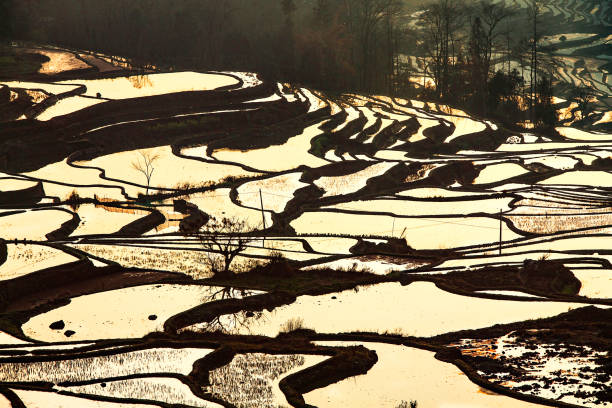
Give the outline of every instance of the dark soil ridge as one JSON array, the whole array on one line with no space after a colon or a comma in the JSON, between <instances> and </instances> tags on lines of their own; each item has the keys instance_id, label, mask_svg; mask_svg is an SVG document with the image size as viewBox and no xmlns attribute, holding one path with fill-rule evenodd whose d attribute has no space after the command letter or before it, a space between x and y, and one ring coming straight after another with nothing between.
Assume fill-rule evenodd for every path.
<instances>
[{"instance_id":1,"label":"dark soil ridge","mask_svg":"<svg viewBox=\"0 0 612 408\"><path fill-rule=\"evenodd\" d=\"M168 339L161 333L152 334L134 344L114 349L98 350L90 352L62 350L61 360L71 360L120 354L140 350L151 350L164 347L176 348L195 347L216 349L203 358L195 361L191 373L186 376L173 373L145 373L114 377L97 378L92 380L63 382L56 384L60 386L71 386L93 384L124 379L161 377L178 379L189 387L195 395L203 399L219 403L226 407L234 407L234 405L203 392L201 387L209 385L208 372L227 364L238 354L258 353L273 354L304 354L327 355L331 358L288 377L281 390L291 399L303 401L302 393L339 381L354 375L366 373L377 360L376 354L362 346L349 348L330 347L313 345L300 331L293 334L272 338L261 336L235 336L216 333L199 334L187 333ZM7 361L22 363L29 363L45 361L57 361L58 355L51 355L50 350L39 356L14 357ZM53 383L38 382L22 383L4 383L18 389L28 389L52 392ZM73 395L90 399L118 402L142 403L146 400L107 398L100 399L96 396L87 397L69 392L58 392L65 395ZM113 341L105 343L109 345L120 343ZM160 404L169 408L173 404Z\"/></svg>"},{"instance_id":2,"label":"dark soil ridge","mask_svg":"<svg viewBox=\"0 0 612 408\"><path fill-rule=\"evenodd\" d=\"M118 231L111 235L120 236L125 236L130 237L143 235L145 233L152 230L166 222L166 218L161 212L157 210L153 210L149 214L130 223L124 226Z\"/></svg>"},{"instance_id":3,"label":"dark soil ridge","mask_svg":"<svg viewBox=\"0 0 612 408\"><path fill-rule=\"evenodd\" d=\"M524 336L531 330L538 330L535 334L537 341L549 344L555 344L581 348L588 347L603 353L609 352L612 346L612 327L611 323L612 310L590 306L573 310L554 317L502 325L498 325L483 329L468 330L432 337L430 340L436 343L449 345L461 339L494 339L515 331L520 336ZM489 358L464 356L460 358L466 365L492 373L508 371L508 367ZM598 373L609 378L611 373L609 358L607 358L599 368ZM609 390L597 391L597 396L602 392L607 395L598 397L610 399L611 395ZM531 333L528 342L534 344L534 334Z\"/></svg>"},{"instance_id":4,"label":"dark soil ridge","mask_svg":"<svg viewBox=\"0 0 612 408\"><path fill-rule=\"evenodd\" d=\"M291 393L292 392L290 388L287 392ZM569 406L567 405L555 405L558 406ZM540 402L542 401L537 401ZM241 310L243 310L242 308ZM513 394L512 396L514 396ZM461 367L460 366L460 368L461 368ZM298 378L299 378L299 377L298 376ZM293 398L293 397L292 396L292 398ZM298 399L298 401L299 401L299 400Z\"/></svg>"},{"instance_id":5,"label":"dark soil ridge","mask_svg":"<svg viewBox=\"0 0 612 408\"><path fill-rule=\"evenodd\" d=\"M0 192L0 207L8 207L15 208L15 206L30 208L33 205L37 204L45 195L42 182L38 181L36 185L28 188L10 191L6 191Z\"/></svg>"},{"instance_id":6,"label":"dark soil ridge","mask_svg":"<svg viewBox=\"0 0 612 408\"><path fill-rule=\"evenodd\" d=\"M161 124L167 115L211 111L227 109L233 103L242 103L266 93L272 85L266 83L253 87L229 91L217 90L184 92L121 100L113 100L44 122L28 120L16 121L7 123L0 132L0 136L5 140L1 150L5 151L2 169L17 172L31 171L53 162L59 161L78 150L83 150L95 146L103 149L98 155L113 153L120 151L168 144L168 139L155 142L156 138L149 134L144 139L141 131L136 133L129 124L112 126L112 133L102 129L95 132L96 139L76 139L86 131L126 121L161 118ZM244 126L271 123L282 113L273 107L268 108L267 104L252 113L241 111L214 115L216 127L225 123L235 130L237 125ZM39 149L45 152L45 156L33 157L31 146L35 144L39 145ZM293 106L303 104L283 104L283 111L289 109ZM219 121L218 116L236 119ZM125 139L124 128L129 131L130 137ZM122 148L127 140L132 146ZM69 142L60 145L59 141ZM92 158L84 156L81 160ZM177 121L171 118L165 121ZM210 122L205 125L210 128ZM24 150L27 144L28 152Z\"/></svg>"},{"instance_id":7,"label":"dark soil ridge","mask_svg":"<svg viewBox=\"0 0 612 408\"><path fill-rule=\"evenodd\" d=\"M59 228L53 231L46 234L45 236L49 241L60 240L66 239L69 236L77 229L80 224L81 220L78 214L62 208L57 206L54 210L59 210L71 214L71 219L61 224Z\"/></svg>"},{"instance_id":8,"label":"dark soil ridge","mask_svg":"<svg viewBox=\"0 0 612 408\"><path fill-rule=\"evenodd\" d=\"M197 233L203 226L207 224L210 219L209 215L198 208L197 205L190 203L184 200L174 200L173 205L174 210L185 215L185 217L179 222L179 231L186 234Z\"/></svg>"},{"instance_id":9,"label":"dark soil ridge","mask_svg":"<svg viewBox=\"0 0 612 408\"><path fill-rule=\"evenodd\" d=\"M36 104L25 110L24 114L27 119L33 119L40 115L44 111L62 100L70 97L84 94L86 91L86 87L83 85L78 85L76 88L70 91L59 94L52 95L40 102Z\"/></svg>"},{"instance_id":10,"label":"dark soil ridge","mask_svg":"<svg viewBox=\"0 0 612 408\"><path fill-rule=\"evenodd\" d=\"M439 360L453 364L463 371L472 382L484 388L506 396L529 402L562 408L577 407L574 405L524 394L491 383L477 374L477 369L464 360L461 353L445 346L449 336L493 330L505 334L510 327L514 328L522 323L514 324L447 334L426 339L363 333L343 334L317 334L310 331L302 331L282 336L278 340L256 336L235 336L211 333L204 335L209 340L216 339L218 347L215 351L194 364L194 370L189 376L199 384L206 384L208 371L227 364L237 352L257 352L286 353L287 339L290 339L294 352L320 354L322 346L304 346L295 349L295 341L304 344L312 340L325 341L329 340L375 342L408 346L436 352L435 357ZM281 380L281 388L293 406L305 407L302 394L314 389L331 384L354 375L365 374L376 361L376 354L361 347L346 350L345 356L351 357L342 361L337 358L341 353L330 359ZM193 337L200 337L202 334L184 333L179 336L182 347L206 344L208 346L215 345L214 341L200 340L194 342ZM154 339L165 334L157 333L148 337L148 348L177 345L176 340ZM221 339L241 342L248 339L254 348L246 346L236 347L236 343L231 346L223 346ZM578 320L591 313L590 308L583 308L568 313ZM24 362L38 361L42 358L53 360L53 356L23 358ZM559 320L559 317L532 321L537 324L548 321ZM268 347L262 339L269 339L270 344L280 341L276 346ZM117 354L117 350L107 350L98 355ZM360 363L352 359L357 355L364 355ZM75 355L70 358L80 358Z\"/></svg>"},{"instance_id":11,"label":"dark soil ridge","mask_svg":"<svg viewBox=\"0 0 612 408\"><path fill-rule=\"evenodd\" d=\"M488 328L459 331L431 337L429 340L434 344L447 344L455 342L462 338L479 339L495 338L505 335L510 332L514 331L534 329L567 330L566 334L571 334L571 329L587 329L599 333L598 337L587 336L585 337L579 337L572 341L580 340L579 344L588 345L592 347L606 351L612 343L612 336L608 336L612 328L612 309L607 308L605 309L593 306L588 306L581 308L572 310L553 317L531 320L507 324L496 325Z\"/></svg>"},{"instance_id":12,"label":"dark soil ridge","mask_svg":"<svg viewBox=\"0 0 612 408\"><path fill-rule=\"evenodd\" d=\"M490 267L467 271L455 271L445 274L441 277L431 277L443 284L467 292L482 290L514 290L524 292L538 296L553 298L558 297L565 299L567 295L578 295L582 284L565 265L563 261L525 260L522 266L506 266Z\"/></svg>"},{"instance_id":13,"label":"dark soil ridge","mask_svg":"<svg viewBox=\"0 0 612 408\"><path fill-rule=\"evenodd\" d=\"M69 303L69 298L105 291L153 283L194 283L189 277L178 273L145 271L125 268L115 265L111 265L103 267L94 267L89 258L31 273L27 275L8 280L0 281L0 310L3 314L0 320L3 330L18 337L23 339L23 334L20 329L14 329L32 317Z\"/></svg>"},{"instance_id":14,"label":"dark soil ridge","mask_svg":"<svg viewBox=\"0 0 612 408\"><path fill-rule=\"evenodd\" d=\"M184 328L197 323L207 323L222 315L244 312L257 312L265 310L271 311L275 308L293 303L298 296L309 295L319 295L352 289L357 286L383 282L388 279L381 276L365 273L340 272L332 270L298 271L291 264L280 261L258 268L248 273L235 275L228 278L212 278L201 281L211 285L219 285L247 289L268 291L269 292L240 299L226 299L205 303L171 317L164 324L164 332L169 333L175 333Z\"/></svg>"},{"instance_id":15,"label":"dark soil ridge","mask_svg":"<svg viewBox=\"0 0 612 408\"><path fill-rule=\"evenodd\" d=\"M8 400L11 405L9 405L13 408L27 408L24 404L19 398L12 390L7 387L3 386L0 386L0 394L2 394Z\"/></svg>"},{"instance_id":16,"label":"dark soil ridge","mask_svg":"<svg viewBox=\"0 0 612 408\"><path fill-rule=\"evenodd\" d=\"M431 339L388 335L384 335L373 333L342 333L338 334L314 334L310 340L325 341L355 341L381 343L399 345L421 349L434 352L434 357L438 360L452 364L458 368L468 377L470 381L476 385L493 392L516 399L536 404L561 408L576 408L580 405L576 405L522 393L513 390L509 388L500 386L487 380L478 374L478 367L471 366L458 350L449 347L445 345L432 342Z\"/></svg>"},{"instance_id":17,"label":"dark soil ridge","mask_svg":"<svg viewBox=\"0 0 612 408\"><path fill-rule=\"evenodd\" d=\"M378 360L376 353L362 346L348 347L333 357L325 361L283 378L279 383L279 387L286 397L288 402L293 406L299 408L306 408L311 406L305 403L303 395L313 390L325 387L350 377L367 373Z\"/></svg>"},{"instance_id":18,"label":"dark soil ridge","mask_svg":"<svg viewBox=\"0 0 612 408\"><path fill-rule=\"evenodd\" d=\"M276 292L251 296L240 299L226 299L205 303L168 318L164 324L164 331L168 333L175 333L181 329L197 323L207 323L213 321L216 317L227 314L231 314L241 312L256 312L266 309L270 311L279 306L285 305L295 302L296 296L285 292Z\"/></svg>"}]
</instances>

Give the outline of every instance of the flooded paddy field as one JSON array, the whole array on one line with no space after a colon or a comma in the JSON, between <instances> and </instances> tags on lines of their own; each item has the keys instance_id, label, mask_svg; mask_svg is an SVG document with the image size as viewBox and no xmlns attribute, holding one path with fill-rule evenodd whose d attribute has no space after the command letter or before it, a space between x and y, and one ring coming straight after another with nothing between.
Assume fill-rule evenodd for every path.
<instances>
[{"instance_id":1,"label":"flooded paddy field","mask_svg":"<svg viewBox=\"0 0 612 408\"><path fill-rule=\"evenodd\" d=\"M328 95L317 90L276 83L253 73L136 71L114 57L47 48L48 62L36 76L1 82L18 95L30 95L10 121L0 122L0 325L0 407L24 408L259 407L408 407L413 400L421 407L612 407L610 364L612 285L612 136L600 122L587 132L566 121L550 134L538 135L508 129L450 106L372 95ZM570 40L589 40L587 34L575 33ZM548 11L564 16L566 5Z\"/></svg>"}]
</instances>

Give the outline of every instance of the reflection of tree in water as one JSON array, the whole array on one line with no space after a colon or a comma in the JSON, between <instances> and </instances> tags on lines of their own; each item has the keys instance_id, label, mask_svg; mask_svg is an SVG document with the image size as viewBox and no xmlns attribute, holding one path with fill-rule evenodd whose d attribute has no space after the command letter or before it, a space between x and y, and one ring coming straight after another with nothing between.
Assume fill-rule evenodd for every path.
<instances>
[{"instance_id":1,"label":"reflection of tree in water","mask_svg":"<svg viewBox=\"0 0 612 408\"><path fill-rule=\"evenodd\" d=\"M304 365L306 359L301 355L270 355L257 353L238 355L227 365L209 372L210 386L206 387L205 391L210 393L241 408L278 407L281 401L275 401L273 390L274 381L293 368Z\"/></svg>"},{"instance_id":2,"label":"reflection of tree in water","mask_svg":"<svg viewBox=\"0 0 612 408\"><path fill-rule=\"evenodd\" d=\"M254 312L250 311L241 311L234 313L221 315L216 317L209 322L203 322L188 328L190 330L211 332L212 331L220 331L226 333L236 333L240 332L242 328L247 328L254 321L259 319L263 316L263 312L259 311ZM210 294L204 297L203 302L209 302L230 299L241 299L245 297L252 296L262 292L230 287L215 288L211 288Z\"/></svg>"},{"instance_id":3,"label":"reflection of tree in water","mask_svg":"<svg viewBox=\"0 0 612 408\"><path fill-rule=\"evenodd\" d=\"M133 87L139 89L147 87L152 87L153 85L149 75L136 75L134 76L130 76L126 78L129 80Z\"/></svg>"},{"instance_id":4,"label":"reflection of tree in water","mask_svg":"<svg viewBox=\"0 0 612 408\"><path fill-rule=\"evenodd\" d=\"M255 312L245 311L240 311L240 312L218 316L209 322L201 323L190 327L189 330L204 331L219 331L230 334L236 334L245 331L240 329L247 329L249 332L249 327L253 322L263 318L263 312L259 311Z\"/></svg>"}]
</instances>

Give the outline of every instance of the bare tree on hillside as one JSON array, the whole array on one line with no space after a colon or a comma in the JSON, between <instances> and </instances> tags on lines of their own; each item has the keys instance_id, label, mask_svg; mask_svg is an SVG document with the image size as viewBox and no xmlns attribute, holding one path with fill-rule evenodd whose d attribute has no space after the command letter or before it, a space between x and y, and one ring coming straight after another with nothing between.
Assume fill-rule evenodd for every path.
<instances>
[{"instance_id":1,"label":"bare tree on hillside","mask_svg":"<svg viewBox=\"0 0 612 408\"><path fill-rule=\"evenodd\" d=\"M146 180L146 195L148 195L151 181L153 173L155 169L153 165L155 161L159 160L159 155L148 152L144 152L140 151L138 156L131 164L132 168L137 171L141 173L145 176Z\"/></svg>"}]
</instances>

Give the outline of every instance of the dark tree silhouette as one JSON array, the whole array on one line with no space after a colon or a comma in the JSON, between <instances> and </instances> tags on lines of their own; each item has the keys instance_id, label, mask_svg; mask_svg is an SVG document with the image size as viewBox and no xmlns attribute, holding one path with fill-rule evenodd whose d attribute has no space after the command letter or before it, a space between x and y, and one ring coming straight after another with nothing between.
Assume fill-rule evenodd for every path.
<instances>
[{"instance_id":1,"label":"dark tree silhouette","mask_svg":"<svg viewBox=\"0 0 612 408\"><path fill-rule=\"evenodd\" d=\"M540 0L531 0L531 1L527 10L532 30L530 41L531 52L530 59L530 94L529 101L531 122L535 125L537 118L536 108L538 96L538 89L539 85L538 78L538 43L542 36L542 34L539 30L539 22L541 10Z\"/></svg>"},{"instance_id":2,"label":"dark tree silhouette","mask_svg":"<svg viewBox=\"0 0 612 408\"><path fill-rule=\"evenodd\" d=\"M458 40L457 36L463 24L463 11L465 9L461 1L445 0L437 0L429 6L421 16L421 23L424 28L424 40L423 42L428 59L427 71L434 79L436 90L436 96L443 100L448 96L450 90L451 74L452 69L455 63L455 57L458 46L457 42Z\"/></svg>"},{"instance_id":3,"label":"dark tree silhouette","mask_svg":"<svg viewBox=\"0 0 612 408\"><path fill-rule=\"evenodd\" d=\"M594 110L594 102L596 97L596 93L591 88L584 86L578 86L573 88L570 94L571 100L577 104L575 111L578 115L577 120L583 120L591 114Z\"/></svg>"},{"instance_id":4,"label":"dark tree silhouette","mask_svg":"<svg viewBox=\"0 0 612 408\"><path fill-rule=\"evenodd\" d=\"M0 47L2 43L10 37L12 23L9 11L10 0L0 0Z\"/></svg>"},{"instance_id":5,"label":"dark tree silhouette","mask_svg":"<svg viewBox=\"0 0 612 408\"><path fill-rule=\"evenodd\" d=\"M151 180L155 169L154 164L159 158L159 154L154 154L147 152L138 152L139 156L131 163L132 168L145 176L146 180L146 195L148 195L151 183Z\"/></svg>"},{"instance_id":6,"label":"dark tree silhouette","mask_svg":"<svg viewBox=\"0 0 612 408\"><path fill-rule=\"evenodd\" d=\"M215 276L231 276L233 273L231 269L232 263L238 255L246 250L249 243L255 239L247 234L251 231L245 221L234 217L230 218L224 218L221 219L211 218L198 234L199 239L202 247L206 251L204 261Z\"/></svg>"}]
</instances>

